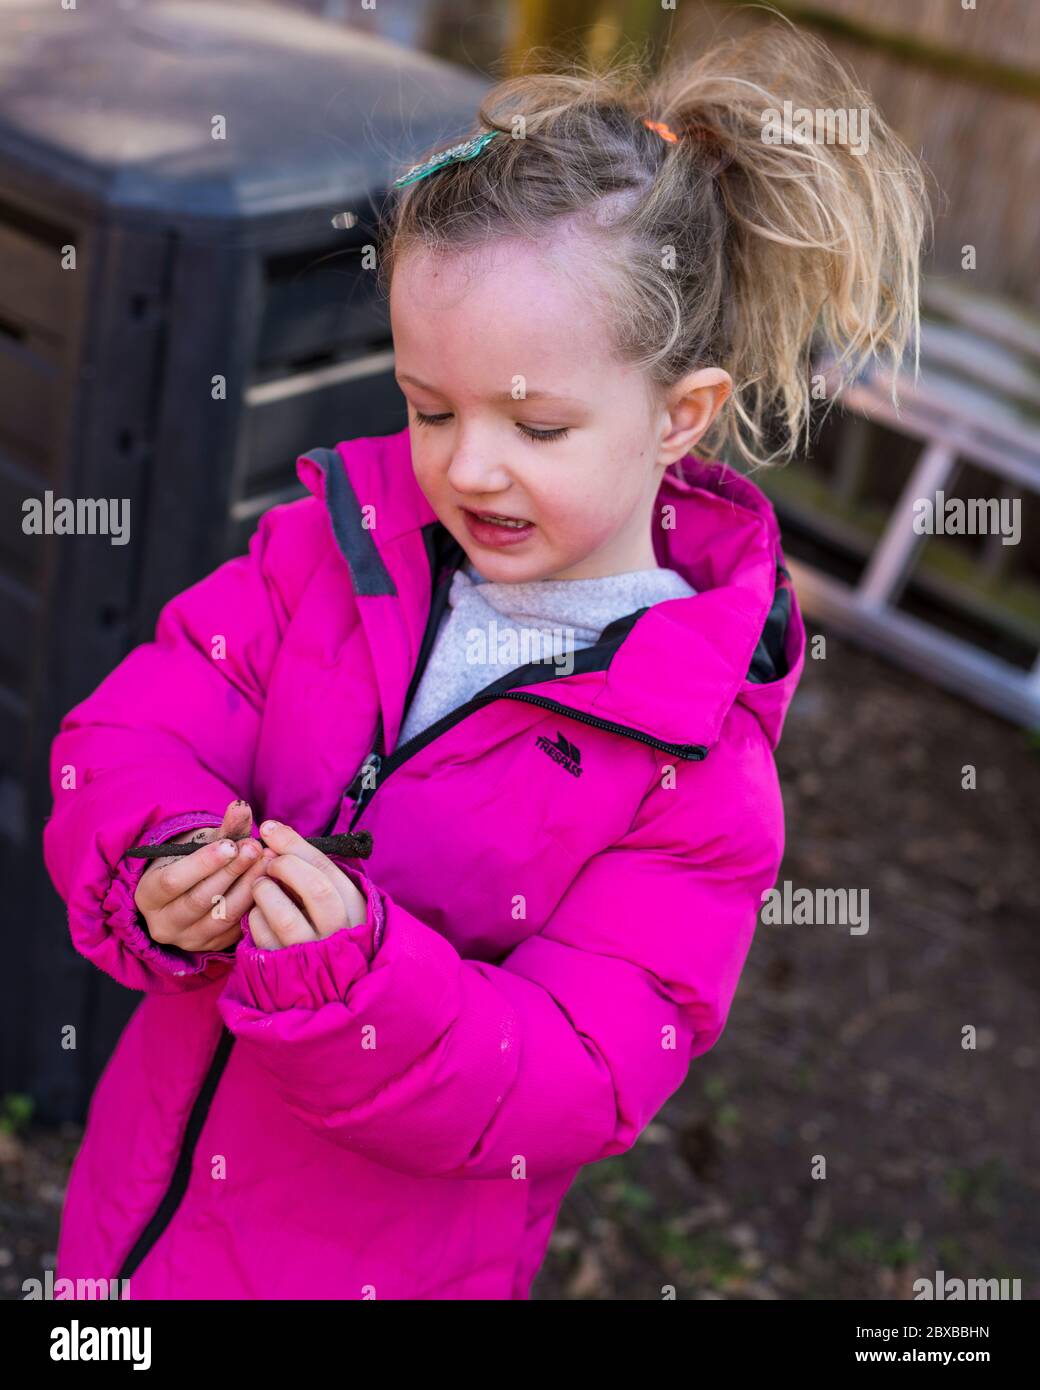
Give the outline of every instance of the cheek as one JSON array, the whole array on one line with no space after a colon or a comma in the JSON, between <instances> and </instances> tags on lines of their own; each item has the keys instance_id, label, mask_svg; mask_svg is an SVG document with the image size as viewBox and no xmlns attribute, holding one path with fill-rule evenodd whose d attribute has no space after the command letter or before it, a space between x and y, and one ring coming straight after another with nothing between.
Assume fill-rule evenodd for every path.
<instances>
[{"instance_id":1,"label":"cheek","mask_svg":"<svg viewBox=\"0 0 1040 1390\"><path fill-rule=\"evenodd\" d=\"M568 489L567 495L546 498L540 511L544 525L549 531L555 543L573 553L584 553L605 541L617 527L617 500L594 491L590 485L579 489Z\"/></svg>"},{"instance_id":2,"label":"cheek","mask_svg":"<svg viewBox=\"0 0 1040 1390\"><path fill-rule=\"evenodd\" d=\"M639 503L639 491L633 484L633 470L629 469L615 475L606 473L586 478L580 488L568 490L565 510L563 504L551 507L550 511L553 540L570 555L586 554L608 543L628 526Z\"/></svg>"},{"instance_id":3,"label":"cheek","mask_svg":"<svg viewBox=\"0 0 1040 1390\"><path fill-rule=\"evenodd\" d=\"M414 475L419 486L428 497L437 492L438 488L442 488L446 466L441 464L436 444L418 436L418 431L414 426L411 432L411 457Z\"/></svg>"},{"instance_id":4,"label":"cheek","mask_svg":"<svg viewBox=\"0 0 1040 1390\"><path fill-rule=\"evenodd\" d=\"M554 486L550 484L531 493L540 504L544 514L561 526L586 534L599 533L610 529L632 509L628 478L598 469L582 470L568 477L561 469Z\"/></svg>"}]
</instances>

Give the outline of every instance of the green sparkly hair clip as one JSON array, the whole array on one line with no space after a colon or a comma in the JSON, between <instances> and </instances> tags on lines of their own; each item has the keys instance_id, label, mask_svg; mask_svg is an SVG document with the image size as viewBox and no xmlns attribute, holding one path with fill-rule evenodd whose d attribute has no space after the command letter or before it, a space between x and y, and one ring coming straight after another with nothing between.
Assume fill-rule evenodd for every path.
<instances>
[{"instance_id":1,"label":"green sparkly hair clip","mask_svg":"<svg viewBox=\"0 0 1040 1390\"><path fill-rule=\"evenodd\" d=\"M472 159L481 153L488 143L501 132L493 130L467 140L438 153L427 160L411 167L404 175L394 181L394 187L402 187L418 181L447 165Z\"/></svg>"}]
</instances>

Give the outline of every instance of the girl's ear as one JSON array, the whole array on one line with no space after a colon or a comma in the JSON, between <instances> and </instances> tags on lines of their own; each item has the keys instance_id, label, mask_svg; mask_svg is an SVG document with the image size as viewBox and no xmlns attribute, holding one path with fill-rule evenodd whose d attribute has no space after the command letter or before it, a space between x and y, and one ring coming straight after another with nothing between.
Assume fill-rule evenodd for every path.
<instances>
[{"instance_id":1,"label":"girl's ear","mask_svg":"<svg viewBox=\"0 0 1040 1390\"><path fill-rule=\"evenodd\" d=\"M690 372L672 387L667 394L665 405L668 420L659 450L658 461L668 465L691 452L696 443L708 430L732 393L733 383L730 374L719 368L709 367Z\"/></svg>"}]
</instances>

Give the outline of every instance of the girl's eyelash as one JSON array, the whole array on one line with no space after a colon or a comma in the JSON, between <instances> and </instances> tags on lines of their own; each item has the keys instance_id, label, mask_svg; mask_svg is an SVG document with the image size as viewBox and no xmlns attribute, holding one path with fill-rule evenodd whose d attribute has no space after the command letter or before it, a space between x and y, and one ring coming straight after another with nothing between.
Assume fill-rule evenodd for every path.
<instances>
[{"instance_id":1,"label":"girl's eyelash","mask_svg":"<svg viewBox=\"0 0 1040 1390\"><path fill-rule=\"evenodd\" d=\"M518 422L517 427L525 436L538 442L557 440L566 437L569 431L569 427L562 427L545 431L531 431L530 428Z\"/></svg>"},{"instance_id":2,"label":"girl's eyelash","mask_svg":"<svg viewBox=\"0 0 1040 1390\"><path fill-rule=\"evenodd\" d=\"M521 423L517 421L517 428L528 438L536 442L547 442L565 437L569 432L569 427L562 427L545 431L535 431ZM427 415L416 409L415 414L416 422L423 425L430 424L436 425L451 417L447 414L441 415Z\"/></svg>"}]
</instances>

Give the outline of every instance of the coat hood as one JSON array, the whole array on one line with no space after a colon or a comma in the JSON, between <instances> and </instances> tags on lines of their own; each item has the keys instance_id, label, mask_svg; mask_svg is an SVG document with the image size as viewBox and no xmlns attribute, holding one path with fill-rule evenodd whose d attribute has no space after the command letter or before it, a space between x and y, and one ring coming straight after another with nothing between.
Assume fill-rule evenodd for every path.
<instances>
[{"instance_id":1,"label":"coat hood","mask_svg":"<svg viewBox=\"0 0 1040 1390\"><path fill-rule=\"evenodd\" d=\"M692 596L662 601L610 624L594 647L577 653L574 674L552 680L552 699L574 709L642 732L655 740L699 750L712 747L734 702L745 706L757 719L771 747L775 748L804 663L805 629L781 549L779 528L772 505L755 483L725 466L689 455L664 473L655 506L654 548L659 563L680 573L698 591ZM388 638L388 598L399 597L394 622L415 666L429 605L428 538L436 531L448 534L414 477L408 428L395 434L342 441L334 449L313 449L296 460L299 481L328 507L333 534L351 572L361 615L373 644L373 663L379 675L378 651ZM386 719L391 740L396 736L404 710L395 710L385 691ZM424 574L426 598L416 597L410 575Z\"/></svg>"}]
</instances>

